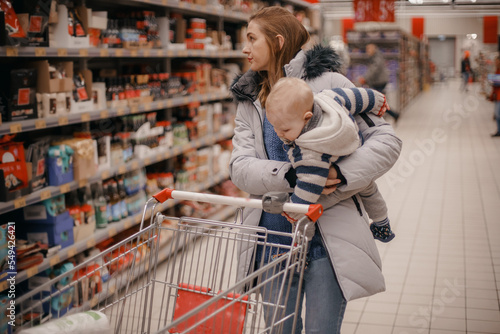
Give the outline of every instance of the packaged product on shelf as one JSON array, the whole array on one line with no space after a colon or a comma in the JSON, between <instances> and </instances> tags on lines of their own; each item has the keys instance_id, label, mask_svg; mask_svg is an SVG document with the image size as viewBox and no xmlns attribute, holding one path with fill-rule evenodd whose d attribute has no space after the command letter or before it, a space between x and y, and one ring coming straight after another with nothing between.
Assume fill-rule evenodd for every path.
<instances>
[{"instance_id":1,"label":"packaged product on shelf","mask_svg":"<svg viewBox=\"0 0 500 334\"><path fill-rule=\"evenodd\" d=\"M29 21L27 31L27 41L22 45L33 46L49 46L48 27L49 19L51 8L52 0L40 0L35 3L30 3L29 8L23 8L28 13L29 17ZM26 4L29 3L25 1L25 7L27 7Z\"/></svg>"},{"instance_id":2,"label":"packaged product on shelf","mask_svg":"<svg viewBox=\"0 0 500 334\"><path fill-rule=\"evenodd\" d=\"M164 135L159 137L159 144L165 148L169 148L173 147L173 130L172 125L170 121L160 121L156 123L158 126L163 127L164 131Z\"/></svg>"},{"instance_id":3,"label":"packaged product on shelf","mask_svg":"<svg viewBox=\"0 0 500 334\"><path fill-rule=\"evenodd\" d=\"M7 41L9 45L16 45L20 43L14 39L18 38L26 38L26 33L22 27L17 15L12 6L11 1L7 0L0 0L0 8L4 16L5 27L1 28L5 30L9 37Z\"/></svg>"},{"instance_id":4,"label":"packaged product on shelf","mask_svg":"<svg viewBox=\"0 0 500 334\"><path fill-rule=\"evenodd\" d=\"M83 220L80 225L75 225L73 229L74 237L74 243L79 242L89 237L93 234L96 227L96 213L92 196L90 185L87 184L85 187L81 188L77 191L80 204L80 210L82 214L81 216Z\"/></svg>"},{"instance_id":5,"label":"packaged product on shelf","mask_svg":"<svg viewBox=\"0 0 500 334\"><path fill-rule=\"evenodd\" d=\"M44 187L48 184L48 177L46 165L46 157L47 157L50 145L50 138L46 137L47 138L41 138L30 144L27 149L25 153L26 157L26 161L32 163L32 190L35 191L40 189Z\"/></svg>"},{"instance_id":6,"label":"packaged product on shelf","mask_svg":"<svg viewBox=\"0 0 500 334\"><path fill-rule=\"evenodd\" d=\"M48 184L52 186L56 186L68 183L74 180L74 165L73 160L74 150L70 146L63 144L58 145L49 147L47 158Z\"/></svg>"},{"instance_id":7,"label":"packaged product on shelf","mask_svg":"<svg viewBox=\"0 0 500 334\"><path fill-rule=\"evenodd\" d=\"M74 221L67 210L57 215L57 202L63 201L58 197L43 201L42 205L34 205L23 208L24 220L23 224L18 227L19 238L27 240L30 242L41 242L50 246L54 246L59 245L63 248L73 245L74 241L73 236L73 231Z\"/></svg>"},{"instance_id":8,"label":"packaged product on shelf","mask_svg":"<svg viewBox=\"0 0 500 334\"><path fill-rule=\"evenodd\" d=\"M37 117L36 84L37 82L37 73L36 69L15 69L10 71L10 75L5 74L4 78L10 77L10 80L2 80L0 83L0 111L2 114L2 121L14 121L35 118Z\"/></svg>"},{"instance_id":9,"label":"packaged product on shelf","mask_svg":"<svg viewBox=\"0 0 500 334\"><path fill-rule=\"evenodd\" d=\"M93 191L93 203L95 212L96 228L105 228L108 223L108 215L106 199L104 195L103 187L101 181L92 185Z\"/></svg>"},{"instance_id":10,"label":"packaged product on shelf","mask_svg":"<svg viewBox=\"0 0 500 334\"><path fill-rule=\"evenodd\" d=\"M20 193L16 191L25 189L31 191L31 163L28 167L25 158L23 143L13 142L7 142L9 143L0 144L0 195L4 201L13 199L13 196L20 195Z\"/></svg>"},{"instance_id":11,"label":"packaged product on shelf","mask_svg":"<svg viewBox=\"0 0 500 334\"><path fill-rule=\"evenodd\" d=\"M69 213L69 214L73 220L74 224L74 226L79 226L83 224L85 218L82 209L82 204L79 197L78 198L77 190L75 189L66 194L65 197L66 206Z\"/></svg>"},{"instance_id":12,"label":"packaged product on shelf","mask_svg":"<svg viewBox=\"0 0 500 334\"><path fill-rule=\"evenodd\" d=\"M85 180L95 175L97 171L97 164L95 160L96 152L96 145L94 145L94 140L87 138L73 138L71 139L67 139L54 142L54 144L58 145L63 144L70 146L73 150L74 153L73 158L73 169L74 179L78 181L81 180Z\"/></svg>"}]
</instances>

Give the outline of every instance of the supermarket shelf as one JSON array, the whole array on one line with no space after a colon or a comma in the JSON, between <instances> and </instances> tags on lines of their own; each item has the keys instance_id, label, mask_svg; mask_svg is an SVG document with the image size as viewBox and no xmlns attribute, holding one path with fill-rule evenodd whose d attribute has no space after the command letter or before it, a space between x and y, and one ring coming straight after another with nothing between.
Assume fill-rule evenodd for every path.
<instances>
[{"instance_id":1,"label":"supermarket shelf","mask_svg":"<svg viewBox=\"0 0 500 334\"><path fill-rule=\"evenodd\" d=\"M306 1L298 0L283 0L284 3L292 4L292 5L305 8L313 8L318 4L311 3Z\"/></svg>"},{"instance_id":2,"label":"supermarket shelf","mask_svg":"<svg viewBox=\"0 0 500 334\"><path fill-rule=\"evenodd\" d=\"M13 57L35 57L52 58L56 57L65 58L69 57L74 58L142 58L181 58L186 57L190 58L194 57L213 58L245 58L246 56L239 50L212 51L202 50L171 50L167 48L157 49L149 49L145 48L137 49L113 48L66 48L44 47L0 47L0 57L12 58Z\"/></svg>"},{"instance_id":3,"label":"supermarket shelf","mask_svg":"<svg viewBox=\"0 0 500 334\"><path fill-rule=\"evenodd\" d=\"M351 60L358 60L362 61L364 60L368 61L370 57L369 55L365 54L360 54L350 53L349 57L350 55ZM398 53L382 53L385 59L398 59L400 58L400 54Z\"/></svg>"},{"instance_id":4,"label":"supermarket shelf","mask_svg":"<svg viewBox=\"0 0 500 334\"><path fill-rule=\"evenodd\" d=\"M399 44L401 40L400 36L397 38L382 38L374 39L368 38L352 39L348 39L348 44L355 45L353 44L359 45L363 45L372 43L375 44Z\"/></svg>"},{"instance_id":5,"label":"supermarket shelf","mask_svg":"<svg viewBox=\"0 0 500 334\"><path fill-rule=\"evenodd\" d=\"M233 129L228 127L216 134L194 140L187 144L180 147L176 147L159 151L159 150L148 156L141 159L137 158L127 163L102 171L92 178L78 181L74 181L58 186L50 186L11 201L0 203L0 215L44 200L55 196L69 192L73 190L114 176L123 174L127 172L133 171L152 164L171 158L189 150L214 144L219 141L230 138L233 134Z\"/></svg>"},{"instance_id":6,"label":"supermarket shelf","mask_svg":"<svg viewBox=\"0 0 500 334\"><path fill-rule=\"evenodd\" d=\"M142 210L141 212L115 223L111 223L105 229L97 229L93 235L83 240L61 250L55 255L49 258L45 258L43 262L38 265L21 272L16 275L16 284L25 280L57 264L82 252L111 237L140 223L142 218ZM220 183L230 177L226 174L221 174L213 177L210 181L194 185L187 190L189 191L200 192ZM163 211L176 205L180 202L176 200L157 205L156 212ZM229 211L223 211L212 218L218 220L222 220L229 215ZM0 291L7 289L7 282L5 281L0 283ZM146 219L150 219L150 215L147 215ZM232 212L235 212L234 207Z\"/></svg>"},{"instance_id":7,"label":"supermarket shelf","mask_svg":"<svg viewBox=\"0 0 500 334\"><path fill-rule=\"evenodd\" d=\"M49 118L32 119L14 122L7 122L0 125L0 135L32 131L61 126L105 119L132 114L157 110L185 105L192 102L204 102L215 101L230 98L229 92L226 91L222 92L217 92L202 94L195 94L156 101L142 104L132 107L111 108L89 112L77 113L71 113L66 116L53 117Z\"/></svg>"}]
</instances>

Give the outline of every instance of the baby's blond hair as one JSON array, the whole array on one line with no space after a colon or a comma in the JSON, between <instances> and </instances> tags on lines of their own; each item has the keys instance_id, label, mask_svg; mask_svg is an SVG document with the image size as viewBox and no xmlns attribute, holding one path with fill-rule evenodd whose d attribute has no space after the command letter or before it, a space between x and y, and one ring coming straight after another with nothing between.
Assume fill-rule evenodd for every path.
<instances>
[{"instance_id":1,"label":"baby's blond hair","mask_svg":"<svg viewBox=\"0 0 500 334\"><path fill-rule=\"evenodd\" d=\"M298 115L302 116L306 111L310 111L314 102L314 96L312 91L308 84L302 79L291 77L285 77L280 79L279 79L272 89L267 99L265 107L267 112L285 112L289 113L294 112Z\"/></svg>"}]
</instances>

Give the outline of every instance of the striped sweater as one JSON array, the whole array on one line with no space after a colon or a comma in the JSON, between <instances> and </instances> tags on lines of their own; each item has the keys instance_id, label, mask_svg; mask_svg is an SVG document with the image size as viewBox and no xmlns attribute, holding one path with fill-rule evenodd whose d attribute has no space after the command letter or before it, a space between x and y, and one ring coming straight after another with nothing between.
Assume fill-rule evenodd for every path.
<instances>
[{"instance_id":1,"label":"striped sweater","mask_svg":"<svg viewBox=\"0 0 500 334\"><path fill-rule=\"evenodd\" d=\"M352 115L369 112L379 115L381 110L385 103L385 95L371 89L354 88L346 89L339 88L331 90L325 90L315 96L315 102L314 115L320 114L320 121L312 126L308 123L299 137L294 141L285 146L288 156L297 175L297 182L290 200L294 203L309 204L317 203L326 182L331 164L343 156L351 154L360 146L361 142L357 127ZM299 218L292 214L293 219Z\"/></svg>"}]
</instances>

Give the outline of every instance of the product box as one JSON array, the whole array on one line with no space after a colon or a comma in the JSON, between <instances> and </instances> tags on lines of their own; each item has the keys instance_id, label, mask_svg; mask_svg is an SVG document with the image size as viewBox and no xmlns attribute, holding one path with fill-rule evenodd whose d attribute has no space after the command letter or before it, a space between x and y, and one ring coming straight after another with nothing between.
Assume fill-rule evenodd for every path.
<instances>
[{"instance_id":1,"label":"product box","mask_svg":"<svg viewBox=\"0 0 500 334\"><path fill-rule=\"evenodd\" d=\"M36 69L15 69L10 70L10 74L5 73L0 73L2 79L0 82L0 111L2 114L2 120L7 122L35 118L37 118L36 84L37 82L37 73Z\"/></svg>"},{"instance_id":2,"label":"product box","mask_svg":"<svg viewBox=\"0 0 500 334\"><path fill-rule=\"evenodd\" d=\"M36 68L37 72L37 93L47 93L70 92L73 88L73 62L69 61L49 64L48 60L33 62L32 67ZM50 67L57 69L56 71L51 71Z\"/></svg>"},{"instance_id":3,"label":"product box","mask_svg":"<svg viewBox=\"0 0 500 334\"><path fill-rule=\"evenodd\" d=\"M96 146L93 140L91 139L72 138L55 143L56 145L65 144L72 148L74 152L73 157L73 168L74 180L84 180L94 176L97 171L97 165L95 159L95 152Z\"/></svg>"},{"instance_id":4,"label":"product box","mask_svg":"<svg viewBox=\"0 0 500 334\"><path fill-rule=\"evenodd\" d=\"M77 90L73 92L73 100L71 106L71 113L77 113L93 111L94 109L93 93L92 76L92 71L88 70L80 70L79 72L82 76L82 77L85 82L85 91L88 100L84 101L80 99L85 94L80 90L84 87L77 88ZM78 94L77 98L74 94Z\"/></svg>"},{"instance_id":5,"label":"product box","mask_svg":"<svg viewBox=\"0 0 500 334\"><path fill-rule=\"evenodd\" d=\"M16 217L21 221L25 221L31 223L52 224L56 224L58 220L65 219L66 210L65 199L65 195L59 195L52 198L45 200L40 204L31 205L23 208L21 213L19 217Z\"/></svg>"},{"instance_id":6,"label":"product box","mask_svg":"<svg viewBox=\"0 0 500 334\"><path fill-rule=\"evenodd\" d=\"M26 161L32 163L32 190L35 191L40 189L44 187L48 184L48 178L46 166L46 156L47 156L50 144L50 138L42 138L33 143L29 145L25 153Z\"/></svg>"},{"instance_id":7,"label":"product box","mask_svg":"<svg viewBox=\"0 0 500 334\"><path fill-rule=\"evenodd\" d=\"M69 20L70 22L68 6L62 5L58 5L57 8L59 21L50 27L50 46L53 47L78 48L90 48L90 42L88 34L88 17L87 8L83 6L76 7L75 10L77 13L83 27L84 32L84 36L76 37L69 34Z\"/></svg>"},{"instance_id":8,"label":"product box","mask_svg":"<svg viewBox=\"0 0 500 334\"><path fill-rule=\"evenodd\" d=\"M74 180L74 170L73 157L74 153L73 149L69 146L63 145L58 146L53 146L49 148L49 152L46 160L47 164L48 182L50 186L56 186L68 183Z\"/></svg>"},{"instance_id":9,"label":"product box","mask_svg":"<svg viewBox=\"0 0 500 334\"><path fill-rule=\"evenodd\" d=\"M32 164L25 161L24 150L23 144L13 142L0 145L0 201L9 201L32 192L31 183Z\"/></svg>"},{"instance_id":10,"label":"product box","mask_svg":"<svg viewBox=\"0 0 500 334\"><path fill-rule=\"evenodd\" d=\"M19 225L17 231L20 239L25 239L31 242L41 242L50 246L48 247L59 245L63 248L70 246L74 244L73 227L74 223L72 218L70 216L68 211L66 211L56 216L47 216L48 220L46 221L40 220L26 221Z\"/></svg>"}]
</instances>

